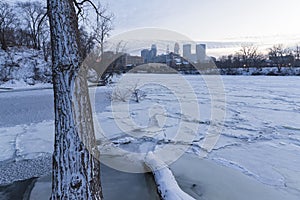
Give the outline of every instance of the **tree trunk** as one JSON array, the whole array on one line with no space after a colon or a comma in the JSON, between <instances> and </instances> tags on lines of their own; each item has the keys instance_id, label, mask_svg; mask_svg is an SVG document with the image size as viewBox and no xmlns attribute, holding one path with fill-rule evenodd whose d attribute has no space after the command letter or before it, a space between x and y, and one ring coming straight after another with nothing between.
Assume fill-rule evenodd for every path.
<instances>
[{"instance_id":1,"label":"tree trunk","mask_svg":"<svg viewBox=\"0 0 300 200\"><path fill-rule=\"evenodd\" d=\"M48 0L48 11L50 24L52 51L53 73L54 103L55 109L55 139L53 159L52 192L51 199L102 199L102 190L100 182L100 168L99 153L96 146L93 125L91 109L86 78L86 68L80 67L81 61L79 50L79 46L78 22L73 2L73 0Z\"/></svg>"},{"instance_id":2,"label":"tree trunk","mask_svg":"<svg viewBox=\"0 0 300 200\"><path fill-rule=\"evenodd\" d=\"M7 50L7 46L5 36L5 32L3 31L5 30L1 31L0 37L0 41L2 50L6 51Z\"/></svg>"}]
</instances>

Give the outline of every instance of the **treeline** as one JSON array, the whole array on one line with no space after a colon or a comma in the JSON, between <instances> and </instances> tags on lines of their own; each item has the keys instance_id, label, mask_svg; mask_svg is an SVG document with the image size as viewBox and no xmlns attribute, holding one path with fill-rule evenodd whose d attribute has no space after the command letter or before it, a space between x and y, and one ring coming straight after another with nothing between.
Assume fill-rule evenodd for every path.
<instances>
[{"instance_id":1,"label":"treeline","mask_svg":"<svg viewBox=\"0 0 300 200\"><path fill-rule=\"evenodd\" d=\"M48 19L47 6L40 1L26 1L11 3L0 1L0 84L4 83L11 80L23 80L30 85L36 82L48 82L51 78L51 66L50 62L51 54L50 27ZM99 55L100 51L103 52L103 46L113 27L113 15L106 6L101 5L100 2L96 3L91 0L89 5L76 3L76 10L79 21L79 51L83 60L92 50L98 51L94 54ZM90 5L90 9L86 6Z\"/></svg>"},{"instance_id":2,"label":"treeline","mask_svg":"<svg viewBox=\"0 0 300 200\"><path fill-rule=\"evenodd\" d=\"M258 47L254 45L243 45L239 51L233 54L226 56L222 56L219 60L215 61L218 68L253 68L276 67L279 73L283 67L300 67L300 49L299 45L294 48L284 48L283 44L279 44L267 49L267 54L264 54L258 51Z\"/></svg>"},{"instance_id":3,"label":"treeline","mask_svg":"<svg viewBox=\"0 0 300 200\"><path fill-rule=\"evenodd\" d=\"M46 9L44 5L40 2L34 1L36 2L27 1L29 2L18 2L14 4L10 4L6 2L0 2L0 40L1 50L7 51L9 47L26 47L35 49L39 50L43 49L44 59L47 61L50 52L49 33L49 29Z\"/></svg>"},{"instance_id":4,"label":"treeline","mask_svg":"<svg viewBox=\"0 0 300 200\"><path fill-rule=\"evenodd\" d=\"M51 53L50 38L50 32L46 5L37 1L18 2L13 4L0 1L0 46L2 50L7 51L11 47L26 47L43 51L45 61L47 61ZM77 6L77 11L80 22L80 50L83 56L90 52L96 45L102 49L105 40L112 29L113 14L109 12L107 8L99 3L94 5L96 9L96 12L101 14L91 20L88 19L94 17L89 13L82 13L81 10L80 5Z\"/></svg>"}]
</instances>

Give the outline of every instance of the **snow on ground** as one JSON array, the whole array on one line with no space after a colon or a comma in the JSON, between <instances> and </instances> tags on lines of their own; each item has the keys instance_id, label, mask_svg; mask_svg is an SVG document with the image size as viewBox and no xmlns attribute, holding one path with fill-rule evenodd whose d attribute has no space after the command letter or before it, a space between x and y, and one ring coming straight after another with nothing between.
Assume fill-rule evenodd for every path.
<instances>
[{"instance_id":1,"label":"snow on ground","mask_svg":"<svg viewBox=\"0 0 300 200\"><path fill-rule=\"evenodd\" d=\"M37 83L33 85L28 85L28 83L27 83L22 80L13 80L6 82L2 84L1 84L0 88L0 92L1 92L14 89L15 90L28 90L37 89L52 88L52 84L50 83Z\"/></svg>"},{"instance_id":2,"label":"snow on ground","mask_svg":"<svg viewBox=\"0 0 300 200\"><path fill-rule=\"evenodd\" d=\"M300 161L299 157L300 149L300 77L271 77L223 76L225 99L226 106L224 123L219 139L205 158L221 166L225 166L242 173L253 181L266 186L274 191L278 189L296 197L300 195ZM212 104L210 91L201 76L185 76L181 79L172 75L147 75L134 75L131 83L138 83L142 85L143 81L149 83L140 88L147 96L137 104L132 97L128 103L114 101L111 105L107 97L107 93L112 92L113 88L97 87L91 95L95 105L93 109L96 113L97 137L102 151L107 152L120 150L120 157L126 154L128 159L131 154L144 155L149 151L162 152L164 162L170 163L178 158L181 153L185 151L197 156L203 155L202 146L209 128L219 125L211 117L211 109ZM52 152L53 138L53 99L51 90L36 90L34 91L4 92L0 93L0 119L0 146L1 150L0 161L31 159L47 155ZM197 107L193 104L195 95L199 113L195 111ZM185 137L180 137L175 133L184 133ZM161 83L162 80L171 80L166 82ZM151 85L149 79L154 79ZM184 80L189 84L184 86ZM111 160L112 156L107 156Z\"/></svg>"},{"instance_id":3,"label":"snow on ground","mask_svg":"<svg viewBox=\"0 0 300 200\"><path fill-rule=\"evenodd\" d=\"M300 75L300 67L281 67L279 72L278 67L266 67L258 68L254 67L251 67L247 68L231 68L213 69L209 69L204 71L207 73L219 73L223 75L241 75L245 76L258 75L272 75L287 76L291 76Z\"/></svg>"},{"instance_id":4,"label":"snow on ground","mask_svg":"<svg viewBox=\"0 0 300 200\"><path fill-rule=\"evenodd\" d=\"M0 50L0 87L4 87L8 86L16 88L20 86L23 87L26 85L34 85L40 83L50 83L52 80L51 64L45 61L43 56L43 52L38 50L30 49L23 47L20 48L14 47L6 51Z\"/></svg>"},{"instance_id":5,"label":"snow on ground","mask_svg":"<svg viewBox=\"0 0 300 200\"><path fill-rule=\"evenodd\" d=\"M53 125L53 121L44 121L44 122L33 124L28 124L18 125L14 127L1 127L0 130L1 137L0 144L0 152L1 150L0 159L1 161L10 160L15 160L31 159L42 156L44 154L52 154L53 150L53 144L54 138L53 131L54 133Z\"/></svg>"}]
</instances>

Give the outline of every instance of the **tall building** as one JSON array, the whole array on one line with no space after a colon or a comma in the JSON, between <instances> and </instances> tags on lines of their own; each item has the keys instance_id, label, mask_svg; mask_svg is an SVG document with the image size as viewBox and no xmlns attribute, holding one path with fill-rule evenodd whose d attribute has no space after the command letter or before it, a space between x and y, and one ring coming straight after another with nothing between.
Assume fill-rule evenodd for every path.
<instances>
[{"instance_id":1,"label":"tall building","mask_svg":"<svg viewBox=\"0 0 300 200\"><path fill-rule=\"evenodd\" d=\"M141 52L141 56L144 60L145 64L146 63L154 62L157 55L157 48L155 44L152 44L151 47L150 51L149 49L143 49Z\"/></svg>"},{"instance_id":2,"label":"tall building","mask_svg":"<svg viewBox=\"0 0 300 200\"><path fill-rule=\"evenodd\" d=\"M187 59L190 62L198 63L201 62L205 62L206 60L206 45L204 44L197 44L196 47L196 53L192 53L191 50L191 44L184 44L183 47L183 57Z\"/></svg>"},{"instance_id":3,"label":"tall building","mask_svg":"<svg viewBox=\"0 0 300 200\"><path fill-rule=\"evenodd\" d=\"M205 62L206 58L206 45L204 44L197 44L196 47L196 52L197 62Z\"/></svg>"},{"instance_id":4,"label":"tall building","mask_svg":"<svg viewBox=\"0 0 300 200\"><path fill-rule=\"evenodd\" d=\"M180 48L178 43L176 42L174 46L174 52L175 54L179 54L179 52Z\"/></svg>"},{"instance_id":5,"label":"tall building","mask_svg":"<svg viewBox=\"0 0 300 200\"><path fill-rule=\"evenodd\" d=\"M144 63L148 63L149 61L149 52L151 52L147 49L143 49L141 52L141 57L143 58L144 62Z\"/></svg>"},{"instance_id":6,"label":"tall building","mask_svg":"<svg viewBox=\"0 0 300 200\"><path fill-rule=\"evenodd\" d=\"M191 44L184 44L183 47L183 57L187 59L189 59L191 56Z\"/></svg>"},{"instance_id":7,"label":"tall building","mask_svg":"<svg viewBox=\"0 0 300 200\"><path fill-rule=\"evenodd\" d=\"M151 47L151 51L152 51L154 56L158 55L157 54L157 49L156 44L152 44Z\"/></svg>"},{"instance_id":8,"label":"tall building","mask_svg":"<svg viewBox=\"0 0 300 200\"><path fill-rule=\"evenodd\" d=\"M157 48L155 44L152 44L150 52L149 59L150 61L151 59L152 63L157 54Z\"/></svg>"}]
</instances>

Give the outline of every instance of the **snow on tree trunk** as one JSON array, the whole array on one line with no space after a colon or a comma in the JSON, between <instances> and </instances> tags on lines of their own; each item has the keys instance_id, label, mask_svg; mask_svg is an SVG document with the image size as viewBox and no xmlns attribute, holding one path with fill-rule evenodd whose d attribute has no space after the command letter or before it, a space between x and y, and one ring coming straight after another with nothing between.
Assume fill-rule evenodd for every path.
<instances>
[{"instance_id":1,"label":"snow on tree trunk","mask_svg":"<svg viewBox=\"0 0 300 200\"><path fill-rule=\"evenodd\" d=\"M181 189L178 185L171 171L166 165L166 164L157 157L151 152L150 152L146 155L145 159L145 163L151 170L158 188L158 192L162 200L196 200L183 191Z\"/></svg>"},{"instance_id":2,"label":"snow on tree trunk","mask_svg":"<svg viewBox=\"0 0 300 200\"><path fill-rule=\"evenodd\" d=\"M73 0L48 0L48 10L51 33L53 71L53 79L55 115L55 141L53 159L52 192L51 199L102 199L102 190L100 182L100 170L99 153L96 147L93 125L91 109L86 78L86 68L80 67L81 61L78 44L79 39L78 30L78 21L74 7Z\"/></svg>"}]
</instances>

